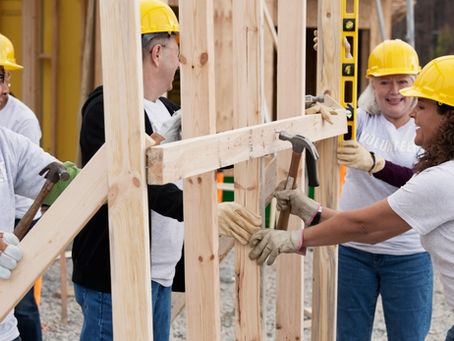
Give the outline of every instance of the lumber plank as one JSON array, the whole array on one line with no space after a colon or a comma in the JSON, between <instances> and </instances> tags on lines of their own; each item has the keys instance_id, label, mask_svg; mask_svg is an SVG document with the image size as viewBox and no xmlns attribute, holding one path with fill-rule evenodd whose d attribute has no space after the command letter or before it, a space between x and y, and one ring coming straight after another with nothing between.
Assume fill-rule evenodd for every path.
<instances>
[{"instance_id":1,"label":"lumber plank","mask_svg":"<svg viewBox=\"0 0 454 341\"><path fill-rule=\"evenodd\" d=\"M14 307L42 274L52 263L57 256L61 253L87 222L105 202L107 197L106 148L102 147L36 224L19 244L24 256L12 273L12 275L8 281L0 280L0 321Z\"/></svg>"},{"instance_id":2,"label":"lumber plank","mask_svg":"<svg viewBox=\"0 0 454 341\"><path fill-rule=\"evenodd\" d=\"M233 110L234 114L233 123L234 128L239 128L263 122L264 94L262 90L264 83L263 35L263 3L259 0L248 1L238 0L232 0L233 29L233 65L233 93L234 97ZM235 285L236 299L235 312L236 318L235 339L240 341L253 340L263 340L264 334L260 308L260 267L248 258L249 247L236 243L235 250ZM260 214L261 161L258 157L235 164L234 171L235 190L234 195L236 202L243 205L256 213Z\"/></svg>"},{"instance_id":3,"label":"lumber plank","mask_svg":"<svg viewBox=\"0 0 454 341\"><path fill-rule=\"evenodd\" d=\"M212 170L184 180L184 209L185 239L185 258L187 326L187 341L217 341L221 339L220 322L220 298L217 211L216 177ZM214 23L213 0L186 0L180 2L179 12L181 31L181 80L183 87L181 98L182 107L184 111L182 118L183 138L215 133L216 129L215 94L215 79L214 75L215 65L214 35L213 31ZM199 149L196 154L191 155L191 160L196 161L203 152Z\"/></svg>"},{"instance_id":4,"label":"lumber plank","mask_svg":"<svg viewBox=\"0 0 454 341\"><path fill-rule=\"evenodd\" d=\"M107 174L108 186L109 230L111 275L113 331L115 340L153 340L151 285L150 245L147 191L145 172L145 130L143 116L143 82L139 17L139 3L135 1L121 0L112 0L99 2L100 14L104 96Z\"/></svg>"},{"instance_id":5,"label":"lumber plank","mask_svg":"<svg viewBox=\"0 0 454 341\"><path fill-rule=\"evenodd\" d=\"M304 113L305 105L305 65L306 53L305 49L306 43L306 1L296 0L278 1L278 35L279 39L277 73L277 118L281 120ZM298 255L281 255L277 260L276 297L276 340L303 340L304 324L304 258ZM287 177L290 161L290 151L278 153L278 181ZM290 216L288 230L295 230L303 228L303 223L298 217ZM302 175L306 172L300 164L297 182L301 188L306 188ZM317 139L307 131L290 131L290 133L297 133L305 136L313 140ZM327 123L322 123L320 128L327 127Z\"/></svg>"},{"instance_id":6,"label":"lumber plank","mask_svg":"<svg viewBox=\"0 0 454 341\"><path fill-rule=\"evenodd\" d=\"M185 293L181 292L172 292L172 303L171 318L171 322L173 322L183 310L185 305ZM223 261L230 251L234 246L234 241L231 237L219 236L219 264Z\"/></svg>"},{"instance_id":7,"label":"lumber plank","mask_svg":"<svg viewBox=\"0 0 454 341\"><path fill-rule=\"evenodd\" d=\"M342 134L347 131L345 109L338 109L338 115L333 116L333 125L323 123L320 115L313 115L293 117L273 122L246 127L220 133L193 138L152 147L147 150L148 160L148 184L161 184L166 183L241 162L291 148L290 142L279 140L278 135L279 131L284 130L290 133L301 134L314 141L324 139ZM298 114L303 111L294 111ZM194 159L194 155L199 156Z\"/></svg>"},{"instance_id":8,"label":"lumber plank","mask_svg":"<svg viewBox=\"0 0 454 341\"><path fill-rule=\"evenodd\" d=\"M313 267L312 323L311 340L316 341L323 340L332 341L336 339L337 276L337 246L314 248ZM336 0L319 0L318 15L319 49L317 55L317 93L329 94L337 101L340 97L340 85L341 67L340 63L341 49L341 3ZM336 159L336 151L338 143L338 138L331 138L318 143L317 147L320 155L318 162L318 175L320 186L315 191L315 197L323 206L337 209L339 193L339 169Z\"/></svg>"}]
</instances>

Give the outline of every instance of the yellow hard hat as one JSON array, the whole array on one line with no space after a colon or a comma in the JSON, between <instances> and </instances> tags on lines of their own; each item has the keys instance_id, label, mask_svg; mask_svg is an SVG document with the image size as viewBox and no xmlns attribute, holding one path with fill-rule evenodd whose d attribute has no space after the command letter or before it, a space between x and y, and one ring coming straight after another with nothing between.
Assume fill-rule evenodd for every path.
<instances>
[{"instance_id":1,"label":"yellow hard hat","mask_svg":"<svg viewBox=\"0 0 454 341\"><path fill-rule=\"evenodd\" d=\"M0 66L3 66L5 70L16 70L24 68L21 65L17 64L14 55L14 48L12 42L5 36L1 34L0 35Z\"/></svg>"},{"instance_id":2,"label":"yellow hard hat","mask_svg":"<svg viewBox=\"0 0 454 341\"><path fill-rule=\"evenodd\" d=\"M418 55L411 45L399 39L395 39L393 40L385 40L374 48L371 53L368 60L368 68L366 73L367 79L371 76L377 77L400 74L418 74L421 69L419 63Z\"/></svg>"},{"instance_id":3,"label":"yellow hard hat","mask_svg":"<svg viewBox=\"0 0 454 341\"><path fill-rule=\"evenodd\" d=\"M175 14L169 6L165 3L159 0L141 0L140 3L141 29L141 34L154 33L166 32L170 34L174 32L179 32L179 25L178 20Z\"/></svg>"},{"instance_id":4,"label":"yellow hard hat","mask_svg":"<svg viewBox=\"0 0 454 341\"><path fill-rule=\"evenodd\" d=\"M441 104L446 104L454 107L454 55L449 55L437 58L429 62L422 70L411 87L399 90L403 96L410 97L419 97L433 100Z\"/></svg>"}]
</instances>

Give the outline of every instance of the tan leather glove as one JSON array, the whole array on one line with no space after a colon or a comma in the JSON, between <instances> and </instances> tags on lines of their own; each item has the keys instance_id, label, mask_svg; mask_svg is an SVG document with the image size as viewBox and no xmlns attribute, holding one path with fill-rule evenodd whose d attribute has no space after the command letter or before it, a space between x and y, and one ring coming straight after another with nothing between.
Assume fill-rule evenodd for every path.
<instances>
[{"instance_id":1,"label":"tan leather glove","mask_svg":"<svg viewBox=\"0 0 454 341\"><path fill-rule=\"evenodd\" d=\"M218 204L218 224L219 234L235 238L239 242L243 245L246 245L253 233L257 231L261 225L261 217L243 206L233 202L226 202Z\"/></svg>"},{"instance_id":2,"label":"tan leather glove","mask_svg":"<svg viewBox=\"0 0 454 341\"><path fill-rule=\"evenodd\" d=\"M318 102L314 103L312 106L305 110L305 113L309 115L312 114L321 114L323 120L329 122L327 123L333 124L332 120L331 119L331 115L337 115L337 114L336 110L322 103Z\"/></svg>"},{"instance_id":3,"label":"tan leather glove","mask_svg":"<svg viewBox=\"0 0 454 341\"><path fill-rule=\"evenodd\" d=\"M18 238L14 234L7 232L0 232L0 279L9 279L11 275L11 271L16 267L17 263L22 257L22 252L17 246L19 242Z\"/></svg>"},{"instance_id":4,"label":"tan leather glove","mask_svg":"<svg viewBox=\"0 0 454 341\"><path fill-rule=\"evenodd\" d=\"M383 169L385 165L385 160L381 157L370 152L363 146L358 142L354 140L348 140L342 142L342 146L337 149L337 160L339 164L364 171L371 173L369 174L375 173Z\"/></svg>"},{"instance_id":5,"label":"tan leather glove","mask_svg":"<svg viewBox=\"0 0 454 341\"><path fill-rule=\"evenodd\" d=\"M296 253L301 245L300 242L302 231L300 230L295 230L289 231L269 229L261 229L252 235L249 244L253 248L248 257L252 260L256 260L257 264L262 265L267 258L267 264L269 265L273 264L277 256L281 253Z\"/></svg>"},{"instance_id":6,"label":"tan leather glove","mask_svg":"<svg viewBox=\"0 0 454 341\"><path fill-rule=\"evenodd\" d=\"M320 207L319 203L305 195L304 193L297 189L293 190L286 190L275 192L275 196L277 200L277 206L278 210L286 210L290 204L290 213L299 216L303 220L307 227L312 223L312 221Z\"/></svg>"}]
</instances>

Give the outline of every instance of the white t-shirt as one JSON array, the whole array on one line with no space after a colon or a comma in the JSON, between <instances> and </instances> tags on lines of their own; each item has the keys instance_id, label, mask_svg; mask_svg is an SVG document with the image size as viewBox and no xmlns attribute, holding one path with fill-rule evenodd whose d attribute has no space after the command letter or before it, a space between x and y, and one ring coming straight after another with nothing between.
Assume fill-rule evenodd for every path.
<instances>
[{"instance_id":1,"label":"white t-shirt","mask_svg":"<svg viewBox=\"0 0 454 341\"><path fill-rule=\"evenodd\" d=\"M399 165L411 168L414 166L419 147L414 144L415 130L414 120L410 119L406 124L398 129L382 115L370 115L363 110L357 109L357 139L366 149L373 152L387 160ZM397 188L360 170L348 168L343 188L339 206L342 211L357 209L368 206L387 197L397 190ZM352 242L347 243L343 245L376 254L405 255L424 252L418 235L415 231L411 230L403 234L374 245Z\"/></svg>"},{"instance_id":2,"label":"white t-shirt","mask_svg":"<svg viewBox=\"0 0 454 341\"><path fill-rule=\"evenodd\" d=\"M45 181L45 179L39 175L40 170L50 163L58 161L50 155L46 153L38 146L25 137L15 133L3 127L0 127L0 227L0 231L12 232L14 228L15 212L15 193L19 193L23 196L30 198L35 198L38 194ZM9 341L15 339L19 334L16 320L12 312L0 323L0 341Z\"/></svg>"},{"instance_id":3,"label":"white t-shirt","mask_svg":"<svg viewBox=\"0 0 454 341\"><path fill-rule=\"evenodd\" d=\"M5 107L0 110L0 125L28 138L34 143L38 145L40 144L41 134L40 126L38 120L33 112L24 103L9 94ZM17 195L16 196L16 218L21 219L33 202L33 200ZM39 209L34 218L37 219L41 216Z\"/></svg>"},{"instance_id":4,"label":"white t-shirt","mask_svg":"<svg viewBox=\"0 0 454 341\"><path fill-rule=\"evenodd\" d=\"M167 287L171 285L175 274L175 267L181 256L184 237L184 224L175 219L163 216L152 210L151 215L151 270L152 280L157 282L162 285ZM154 132L157 132L165 121L171 118L169 111L159 99L154 102L144 99L144 107L148 117L152 125ZM173 183L182 190L182 181L180 180Z\"/></svg>"},{"instance_id":5,"label":"white t-shirt","mask_svg":"<svg viewBox=\"0 0 454 341\"><path fill-rule=\"evenodd\" d=\"M430 254L433 262L440 274L440 279L443 285L446 299L449 306L454 312L454 161L449 161L440 165L429 168L414 177L387 199L393 211L409 224L413 230L420 234L422 245Z\"/></svg>"}]
</instances>

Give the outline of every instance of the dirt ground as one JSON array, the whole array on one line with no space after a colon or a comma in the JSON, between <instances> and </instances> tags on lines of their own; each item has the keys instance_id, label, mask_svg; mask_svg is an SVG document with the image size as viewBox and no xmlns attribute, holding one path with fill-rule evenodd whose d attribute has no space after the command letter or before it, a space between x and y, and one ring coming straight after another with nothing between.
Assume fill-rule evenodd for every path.
<instances>
[{"instance_id":1,"label":"dirt ground","mask_svg":"<svg viewBox=\"0 0 454 341\"><path fill-rule=\"evenodd\" d=\"M40 310L43 329L43 340L48 341L55 341L59 340L66 341L78 340L82 322L82 315L79 307L72 296L68 298L68 320L65 324L61 320L61 306L58 294L60 287L60 273L57 261L46 272L43 277L42 292ZM234 272L233 268L234 258L232 251L220 266L221 284L221 313L222 341L234 341L235 317L234 284ZM431 328L426 341L443 341L447 331L454 323L454 315L447 306L443 296L441 285L436 274L435 276L433 310ZM267 298L265 335L267 341L275 340L274 322L275 307L274 303L275 291L275 266L267 266L263 268L266 283L265 294ZM372 341L387 341L386 331L380 302L377 309ZM305 297L306 305L309 306L311 301L311 282L312 253L310 249L305 260ZM176 341L186 340L185 325L185 310L173 324L171 330L171 340ZM72 266L70 258L67 262L68 272L68 285L72 284L70 277ZM310 329L305 329L304 340L310 340Z\"/></svg>"}]
</instances>

